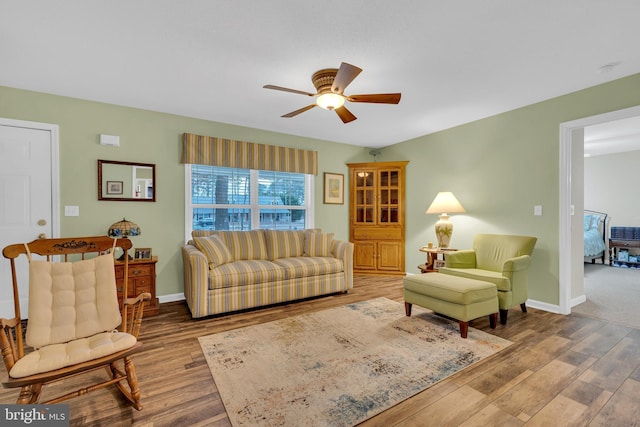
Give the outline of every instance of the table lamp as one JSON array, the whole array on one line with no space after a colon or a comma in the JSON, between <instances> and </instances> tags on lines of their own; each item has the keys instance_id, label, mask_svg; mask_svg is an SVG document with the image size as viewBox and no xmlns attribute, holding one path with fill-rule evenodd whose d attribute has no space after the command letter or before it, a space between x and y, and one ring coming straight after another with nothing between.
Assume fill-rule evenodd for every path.
<instances>
[{"instance_id":1,"label":"table lamp","mask_svg":"<svg viewBox=\"0 0 640 427\"><path fill-rule=\"evenodd\" d=\"M127 238L130 236L137 236L141 234L140 227L136 224L123 218L122 220L115 223L110 226L108 230L108 236L118 238ZM119 259L120 260L124 260L126 250ZM133 259L129 254L129 260Z\"/></svg>"},{"instance_id":2,"label":"table lamp","mask_svg":"<svg viewBox=\"0 0 640 427\"><path fill-rule=\"evenodd\" d=\"M451 238L453 229L453 225L449 220L448 213L462 213L466 211L453 194L452 192L439 192L425 213L428 214L440 214L439 219L435 225L435 230L439 248L448 248Z\"/></svg>"}]
</instances>

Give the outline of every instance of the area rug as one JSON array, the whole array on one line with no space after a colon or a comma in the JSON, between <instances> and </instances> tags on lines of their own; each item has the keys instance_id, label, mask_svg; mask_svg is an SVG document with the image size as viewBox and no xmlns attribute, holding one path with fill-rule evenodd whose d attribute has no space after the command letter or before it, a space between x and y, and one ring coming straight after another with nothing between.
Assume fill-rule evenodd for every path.
<instances>
[{"instance_id":1,"label":"area rug","mask_svg":"<svg viewBox=\"0 0 640 427\"><path fill-rule=\"evenodd\" d=\"M233 426L351 426L363 421L408 398L459 371L508 347L511 342L470 327L467 339L461 339L457 323L435 316L429 311L414 305L412 317L406 317L403 304L384 298L380 298L229 331L198 338L214 380Z\"/></svg>"}]
</instances>

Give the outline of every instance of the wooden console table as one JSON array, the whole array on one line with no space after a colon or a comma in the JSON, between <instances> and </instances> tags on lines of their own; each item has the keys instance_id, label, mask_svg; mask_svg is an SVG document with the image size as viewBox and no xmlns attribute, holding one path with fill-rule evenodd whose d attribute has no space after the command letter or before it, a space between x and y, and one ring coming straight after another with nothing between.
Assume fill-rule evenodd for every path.
<instances>
[{"instance_id":1,"label":"wooden console table","mask_svg":"<svg viewBox=\"0 0 640 427\"><path fill-rule=\"evenodd\" d=\"M622 261L618 260L618 254L620 249L640 248L640 239L636 239L630 240L626 239L610 238L609 241L609 265L613 265L614 262L623 263L629 265L639 266L640 262Z\"/></svg>"},{"instance_id":2,"label":"wooden console table","mask_svg":"<svg viewBox=\"0 0 640 427\"><path fill-rule=\"evenodd\" d=\"M151 300L144 308L144 316L153 316L159 314L159 303L156 294L156 271L155 267L158 260L158 256L153 256L151 260L130 260L128 268L128 297L132 298L143 292L147 292L151 294ZM115 269L118 297L120 304L122 302L124 287L124 261L115 260Z\"/></svg>"}]
</instances>

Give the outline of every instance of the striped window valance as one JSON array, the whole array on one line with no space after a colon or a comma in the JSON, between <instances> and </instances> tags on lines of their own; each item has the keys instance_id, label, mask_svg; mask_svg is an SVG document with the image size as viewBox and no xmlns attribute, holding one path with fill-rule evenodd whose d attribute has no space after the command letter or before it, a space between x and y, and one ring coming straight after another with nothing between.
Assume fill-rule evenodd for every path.
<instances>
[{"instance_id":1,"label":"striped window valance","mask_svg":"<svg viewBox=\"0 0 640 427\"><path fill-rule=\"evenodd\" d=\"M251 169L300 173L318 175L317 151L276 146L184 133L183 140L181 163L196 164Z\"/></svg>"}]
</instances>

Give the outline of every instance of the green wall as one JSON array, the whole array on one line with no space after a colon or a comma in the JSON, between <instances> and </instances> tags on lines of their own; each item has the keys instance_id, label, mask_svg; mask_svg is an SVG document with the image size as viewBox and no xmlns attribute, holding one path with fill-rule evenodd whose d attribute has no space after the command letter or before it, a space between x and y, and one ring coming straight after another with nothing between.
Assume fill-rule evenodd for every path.
<instances>
[{"instance_id":1,"label":"green wall","mask_svg":"<svg viewBox=\"0 0 640 427\"><path fill-rule=\"evenodd\" d=\"M184 241L184 166L178 163L180 152L180 135L185 132L293 147L316 149L319 153L319 174L315 186L315 225L334 232L339 239L348 239L348 184L345 179L345 205L322 205L322 172L348 173L344 163L373 160L365 148L293 136L178 116L14 89L0 86L0 117L56 124L60 126L61 235L78 235L105 234L109 225L124 216L138 223L143 234L135 238L134 246L151 247L160 259L158 269L158 296L182 293L182 265L179 248ZM451 246L461 248L469 247L477 232L493 232L535 235L539 238L533 258L530 277L530 298L548 304L558 304L559 166L559 124L564 122L633 106L640 105L640 73L632 76L384 148L377 161L409 160L407 171L407 221L406 270L417 274L417 265L425 261L418 248L435 238L433 229L438 216L423 214L438 191L453 191L468 212L451 217L455 227ZM157 164L157 203L97 201L97 159L133 161ZM98 145L100 133L120 135L120 148ZM80 205L80 217L63 217L64 205ZM543 216L533 216L533 205L543 205Z\"/></svg>"},{"instance_id":2,"label":"green wall","mask_svg":"<svg viewBox=\"0 0 640 427\"><path fill-rule=\"evenodd\" d=\"M556 306L559 302L559 129L561 123L607 112L640 105L640 73L632 76L508 112L384 148L381 159L409 159L407 178L407 221L406 268L408 272L418 272L416 266L424 261L424 256L417 249L429 241L435 242L434 226L438 216L423 214L438 191L452 191L468 212L450 216L455 228L450 246L460 248L470 247L475 234L481 232L524 234L538 237L530 272L529 298ZM543 216L533 216L534 205L543 205Z\"/></svg>"},{"instance_id":3,"label":"green wall","mask_svg":"<svg viewBox=\"0 0 640 427\"><path fill-rule=\"evenodd\" d=\"M179 116L4 87L0 86L0 117L59 125L61 236L103 235L112 223L125 217L141 226L142 235L132 238L134 246L151 247L158 258L157 292L159 296L183 293L182 262L179 248L185 241L184 214L184 166L179 161L182 133L186 132L277 145L317 150L319 154L319 173L315 182L315 226L335 233L336 238L348 240L348 205L326 205L322 203L322 172L349 174L345 162L361 160L369 150L365 148L314 139L305 138ZM97 159L151 163L156 164L157 186L157 202L97 201ZM99 144L99 134L120 135L120 147L103 146ZM80 217L64 217L64 205L79 205Z\"/></svg>"}]
</instances>

